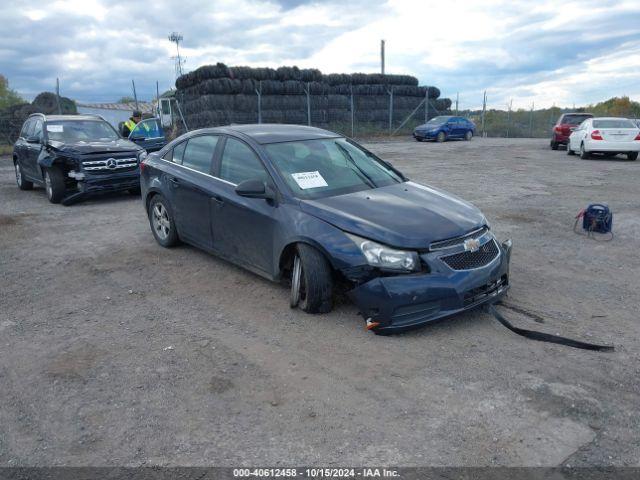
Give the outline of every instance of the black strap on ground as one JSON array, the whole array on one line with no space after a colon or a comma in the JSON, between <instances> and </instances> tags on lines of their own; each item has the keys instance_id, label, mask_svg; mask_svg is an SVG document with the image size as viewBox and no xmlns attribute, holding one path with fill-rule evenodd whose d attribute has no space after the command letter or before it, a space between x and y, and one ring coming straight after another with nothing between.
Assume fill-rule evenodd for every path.
<instances>
[{"instance_id":1,"label":"black strap on ground","mask_svg":"<svg viewBox=\"0 0 640 480\"><path fill-rule=\"evenodd\" d=\"M615 346L594 344L546 333L519 328L514 326L501 315L496 309L494 304L489 304L487 308L490 313L505 327L517 334L530 339L545 342L559 344L575 348L599 351L613 351Z\"/></svg>"}]
</instances>

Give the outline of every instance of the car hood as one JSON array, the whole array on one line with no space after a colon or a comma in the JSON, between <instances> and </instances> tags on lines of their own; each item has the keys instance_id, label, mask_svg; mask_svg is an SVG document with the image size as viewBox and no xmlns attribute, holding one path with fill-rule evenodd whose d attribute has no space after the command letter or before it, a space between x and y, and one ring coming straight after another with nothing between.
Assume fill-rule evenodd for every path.
<instances>
[{"instance_id":1,"label":"car hood","mask_svg":"<svg viewBox=\"0 0 640 480\"><path fill-rule=\"evenodd\" d=\"M486 224L486 219L479 209L467 202L446 192L412 182L405 182L375 189L319 199L301 201L301 210L323 220L347 232L399 248L425 249L431 242L460 236Z\"/></svg>"},{"instance_id":2,"label":"car hood","mask_svg":"<svg viewBox=\"0 0 640 480\"><path fill-rule=\"evenodd\" d=\"M142 150L142 148L129 140L120 138L116 140L108 141L94 141L86 142L82 141L73 143L67 143L56 141L49 141L48 144L56 150L66 153L78 154L99 153L114 153L136 151Z\"/></svg>"}]
</instances>

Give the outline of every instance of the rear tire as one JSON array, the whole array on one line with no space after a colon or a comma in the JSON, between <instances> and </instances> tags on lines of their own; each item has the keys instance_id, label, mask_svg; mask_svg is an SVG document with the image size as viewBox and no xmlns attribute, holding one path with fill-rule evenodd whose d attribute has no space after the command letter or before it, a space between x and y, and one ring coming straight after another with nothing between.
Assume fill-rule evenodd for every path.
<instances>
[{"instance_id":1,"label":"rear tire","mask_svg":"<svg viewBox=\"0 0 640 480\"><path fill-rule=\"evenodd\" d=\"M444 132L440 132L437 134L436 141L439 143L441 143L445 141L446 139L445 133Z\"/></svg>"},{"instance_id":2,"label":"rear tire","mask_svg":"<svg viewBox=\"0 0 640 480\"><path fill-rule=\"evenodd\" d=\"M550 144L551 149L554 150L558 150L559 146L558 142L552 141Z\"/></svg>"},{"instance_id":3,"label":"rear tire","mask_svg":"<svg viewBox=\"0 0 640 480\"><path fill-rule=\"evenodd\" d=\"M61 169L55 166L45 169L44 174L45 188L47 197L51 203L58 204L65 197L66 189L64 175Z\"/></svg>"},{"instance_id":4,"label":"rear tire","mask_svg":"<svg viewBox=\"0 0 640 480\"><path fill-rule=\"evenodd\" d=\"M331 267L323 254L316 249L306 244L297 244L296 253L294 257L291 285L291 299L290 306L293 308L297 307L307 313L328 313L332 308L333 283Z\"/></svg>"},{"instance_id":5,"label":"rear tire","mask_svg":"<svg viewBox=\"0 0 640 480\"><path fill-rule=\"evenodd\" d=\"M17 159L14 163L15 172L17 185L20 190L31 190L33 187L33 183L25 179L23 174L22 169Z\"/></svg>"},{"instance_id":6,"label":"rear tire","mask_svg":"<svg viewBox=\"0 0 640 480\"><path fill-rule=\"evenodd\" d=\"M628 152L627 155L627 159L633 161L635 161L636 160L638 156L638 152Z\"/></svg>"},{"instance_id":7,"label":"rear tire","mask_svg":"<svg viewBox=\"0 0 640 480\"><path fill-rule=\"evenodd\" d=\"M567 143L566 149L567 155L571 156L575 155L575 153L570 147L570 143Z\"/></svg>"},{"instance_id":8,"label":"rear tire","mask_svg":"<svg viewBox=\"0 0 640 480\"><path fill-rule=\"evenodd\" d=\"M590 157L590 153L586 151L584 147L584 143L581 143L580 148L580 158L583 159L589 159Z\"/></svg>"},{"instance_id":9,"label":"rear tire","mask_svg":"<svg viewBox=\"0 0 640 480\"><path fill-rule=\"evenodd\" d=\"M162 247L169 248L175 246L179 241L175 224L173 213L166 199L161 195L156 195L151 199L148 210L148 214L150 226L155 239Z\"/></svg>"}]
</instances>

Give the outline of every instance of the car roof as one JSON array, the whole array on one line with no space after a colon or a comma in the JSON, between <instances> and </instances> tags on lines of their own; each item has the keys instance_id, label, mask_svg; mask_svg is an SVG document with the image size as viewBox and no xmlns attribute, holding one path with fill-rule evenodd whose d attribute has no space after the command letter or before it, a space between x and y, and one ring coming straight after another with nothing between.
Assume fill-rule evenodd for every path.
<instances>
[{"instance_id":1,"label":"car roof","mask_svg":"<svg viewBox=\"0 0 640 480\"><path fill-rule=\"evenodd\" d=\"M284 142L344 137L340 134L319 128L299 125L279 124L246 124L244 125L233 125L199 130L199 132L222 133L237 133L248 137L260 144L266 144Z\"/></svg>"},{"instance_id":2,"label":"car roof","mask_svg":"<svg viewBox=\"0 0 640 480\"><path fill-rule=\"evenodd\" d=\"M97 115L44 115L46 121L85 121L89 120L104 121L104 119Z\"/></svg>"},{"instance_id":3,"label":"car roof","mask_svg":"<svg viewBox=\"0 0 640 480\"><path fill-rule=\"evenodd\" d=\"M576 115L585 116L585 115L593 117L593 114L586 112L568 112L562 114L563 118L565 116Z\"/></svg>"}]
</instances>

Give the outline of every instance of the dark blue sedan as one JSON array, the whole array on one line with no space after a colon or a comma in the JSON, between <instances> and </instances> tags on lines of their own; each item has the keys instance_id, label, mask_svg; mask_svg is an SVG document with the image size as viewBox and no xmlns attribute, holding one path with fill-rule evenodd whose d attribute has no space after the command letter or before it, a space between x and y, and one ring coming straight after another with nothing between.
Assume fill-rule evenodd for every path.
<instances>
[{"instance_id":1,"label":"dark blue sedan","mask_svg":"<svg viewBox=\"0 0 640 480\"><path fill-rule=\"evenodd\" d=\"M203 129L183 135L158 152L150 154L141 165L142 197L153 235L158 243L167 248L183 241L224 258L269 279L289 283L291 291L290 305L311 313L329 312L336 289L346 289L371 329L378 333L389 333L415 327L499 299L509 288L510 242L498 243L482 213L468 202L431 187L412 182L391 165L349 139L326 130L302 126L262 124Z\"/></svg>"},{"instance_id":2,"label":"dark blue sedan","mask_svg":"<svg viewBox=\"0 0 640 480\"><path fill-rule=\"evenodd\" d=\"M426 123L415 128L413 134L414 138L418 141L430 140L434 140L438 142L443 142L450 139L458 139L471 140L475 133L475 124L471 121L463 117L453 116L439 116L433 118Z\"/></svg>"}]
</instances>

